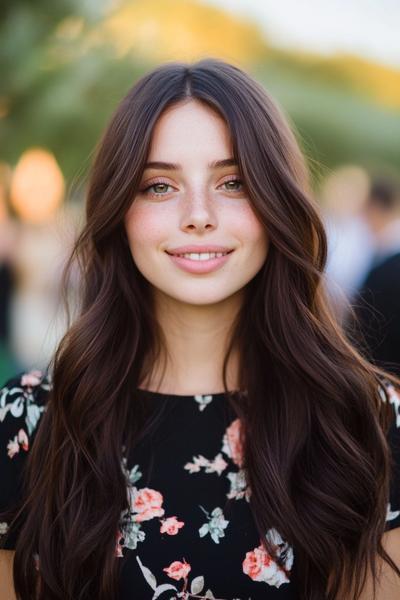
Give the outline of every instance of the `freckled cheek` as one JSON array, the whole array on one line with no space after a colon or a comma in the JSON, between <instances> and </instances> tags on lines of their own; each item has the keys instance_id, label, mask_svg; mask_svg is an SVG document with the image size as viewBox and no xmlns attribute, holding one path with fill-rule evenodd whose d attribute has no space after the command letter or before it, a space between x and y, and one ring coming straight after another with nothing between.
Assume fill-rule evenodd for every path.
<instances>
[{"instance_id":1,"label":"freckled cheek","mask_svg":"<svg viewBox=\"0 0 400 600\"><path fill-rule=\"evenodd\" d=\"M167 220L166 215L160 216L159 211L156 213L146 207L142 207L138 205L130 209L125 218L125 226L130 246L133 252L142 251L146 251L146 249L153 249L160 245L165 239Z\"/></svg>"},{"instance_id":2,"label":"freckled cheek","mask_svg":"<svg viewBox=\"0 0 400 600\"><path fill-rule=\"evenodd\" d=\"M236 210L231 217L232 226L234 226L238 233L237 236L242 242L244 246L248 248L252 252L257 251L258 254L265 256L268 248L268 239L267 234L263 225L256 216L250 205L246 205Z\"/></svg>"}]
</instances>

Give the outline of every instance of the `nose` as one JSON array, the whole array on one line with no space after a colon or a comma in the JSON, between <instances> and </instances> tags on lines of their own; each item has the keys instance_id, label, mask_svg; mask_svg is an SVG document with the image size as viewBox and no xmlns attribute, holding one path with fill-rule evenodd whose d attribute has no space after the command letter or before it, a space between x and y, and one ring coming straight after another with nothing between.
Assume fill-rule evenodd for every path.
<instances>
[{"instance_id":1,"label":"nose","mask_svg":"<svg viewBox=\"0 0 400 600\"><path fill-rule=\"evenodd\" d=\"M197 231L212 230L217 227L217 217L211 199L205 191L201 191L196 193L188 193L183 200L183 205L181 221L181 229L185 231Z\"/></svg>"}]
</instances>

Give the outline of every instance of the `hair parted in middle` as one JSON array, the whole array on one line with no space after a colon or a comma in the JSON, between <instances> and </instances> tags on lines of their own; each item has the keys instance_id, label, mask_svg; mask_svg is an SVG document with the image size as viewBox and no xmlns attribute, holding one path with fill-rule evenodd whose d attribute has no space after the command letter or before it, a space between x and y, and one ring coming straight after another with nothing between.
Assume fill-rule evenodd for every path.
<instances>
[{"instance_id":1,"label":"hair parted in middle","mask_svg":"<svg viewBox=\"0 0 400 600\"><path fill-rule=\"evenodd\" d=\"M164 339L155 318L151 287L132 261L123 220L138 191L156 123L167 107L192 101L204 103L224 119L231 135L234 154L253 209L268 234L269 249L265 264L248 285L242 307L232 327L231 343L224 361L223 380L227 392L226 365L233 347L240 349L239 378L241 393L227 395L243 424L243 456L251 493L250 506L263 544L270 553L274 551L263 533L274 526L295 550L295 567L303 600L336 600L340 591L354 588L357 599L369 566L374 571L377 553L385 555L381 543L389 494L390 460L384 432L389 426L388 402L383 404L377 387L382 377L391 377L364 359L346 337L334 317L325 293L324 274L327 252L326 236L317 205L312 198L304 158L286 117L260 83L242 69L218 59L206 58L194 63L173 62L160 65L137 81L117 108L99 144L90 177L86 206L86 222L68 265L80 264L82 298L79 311L60 343L52 365L53 385L48 408L42 419L28 464L26 496L22 511L27 515L18 542L15 561L16 589L24 598L34 597L35 574L30 572L31 556L37 549L41 559L41 599L110 600L117 597L119 562L114 559L115 539L121 511L127 508L126 483L120 467L124 448L128 453L152 426L134 389L165 351Z\"/></svg>"}]
</instances>

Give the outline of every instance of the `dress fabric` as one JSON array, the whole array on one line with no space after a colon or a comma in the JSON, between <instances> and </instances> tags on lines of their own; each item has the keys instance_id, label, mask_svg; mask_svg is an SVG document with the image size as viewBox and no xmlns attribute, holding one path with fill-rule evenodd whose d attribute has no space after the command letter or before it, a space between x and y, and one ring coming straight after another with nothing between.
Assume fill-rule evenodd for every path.
<instances>
[{"instance_id":1,"label":"dress fabric","mask_svg":"<svg viewBox=\"0 0 400 600\"><path fill-rule=\"evenodd\" d=\"M138 389L136 393L153 410L158 411L159 423L149 436L143 438L128 456L124 456L121 466L126 478L130 510L122 513L116 537L115 556L122 564L119 585L119 600L148 599L170 600L191 598L225 600L293 600L299 598L296 582L296 552L273 527L265 533L274 545L276 553L274 559L264 551L250 510L249 499L251 495L242 466L242 449L240 443L240 421L234 413L225 393L190 396L162 394ZM0 390L0 467L1 471L0 512L15 505L20 495L22 469L33 443L51 385L50 375L35 370L12 377ZM400 526L400 395L389 385L390 401L396 417L388 435L394 461L390 503L387 508L386 530ZM14 549L18 533L4 521L0 523L0 533L4 540L0 548ZM40 557L36 556L39 569Z\"/></svg>"}]
</instances>

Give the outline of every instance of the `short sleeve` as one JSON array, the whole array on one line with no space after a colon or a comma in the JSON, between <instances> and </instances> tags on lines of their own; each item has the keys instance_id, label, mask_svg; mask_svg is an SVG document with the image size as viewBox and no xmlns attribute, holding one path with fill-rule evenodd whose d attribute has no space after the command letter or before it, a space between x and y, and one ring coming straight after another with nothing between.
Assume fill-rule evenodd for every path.
<instances>
[{"instance_id":1,"label":"short sleeve","mask_svg":"<svg viewBox=\"0 0 400 600\"><path fill-rule=\"evenodd\" d=\"M21 373L10 379L0 389L0 475L1 479L0 492L0 549L14 549L18 533L17 526L10 527L11 518L7 511L12 511L18 506L21 499L23 472L27 457L33 442L38 425L43 413L46 409L46 403L49 391L51 387L50 375L38 370L33 370L27 373Z\"/></svg>"},{"instance_id":2,"label":"short sleeve","mask_svg":"<svg viewBox=\"0 0 400 600\"><path fill-rule=\"evenodd\" d=\"M386 525L385 529L386 531L400 526L400 393L391 383L385 383L389 398L389 402L393 409L394 417L388 433L388 439L392 460L392 466L390 492L390 500L387 509Z\"/></svg>"}]
</instances>

